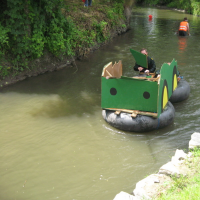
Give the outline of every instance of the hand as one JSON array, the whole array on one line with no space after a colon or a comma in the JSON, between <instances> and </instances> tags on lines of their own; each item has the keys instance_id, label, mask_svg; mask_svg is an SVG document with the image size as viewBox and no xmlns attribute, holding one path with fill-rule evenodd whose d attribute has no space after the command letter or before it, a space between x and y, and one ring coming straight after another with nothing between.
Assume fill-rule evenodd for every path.
<instances>
[{"instance_id":1,"label":"hand","mask_svg":"<svg viewBox=\"0 0 200 200\"><path fill-rule=\"evenodd\" d=\"M145 73L149 73L149 70L145 70Z\"/></svg>"},{"instance_id":2,"label":"hand","mask_svg":"<svg viewBox=\"0 0 200 200\"><path fill-rule=\"evenodd\" d=\"M138 70L141 71L143 70L143 67L138 67Z\"/></svg>"}]
</instances>

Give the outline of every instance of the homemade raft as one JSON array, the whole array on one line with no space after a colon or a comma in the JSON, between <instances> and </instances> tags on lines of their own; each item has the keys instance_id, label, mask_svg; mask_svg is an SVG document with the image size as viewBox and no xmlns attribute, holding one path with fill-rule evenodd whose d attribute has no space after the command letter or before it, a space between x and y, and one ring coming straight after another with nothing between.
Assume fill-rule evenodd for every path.
<instances>
[{"instance_id":1,"label":"homemade raft","mask_svg":"<svg viewBox=\"0 0 200 200\"><path fill-rule=\"evenodd\" d=\"M165 62L162 66L159 75L153 74L148 75L144 77L130 77L122 76L122 62L120 61L113 65L111 62L104 66L102 73L101 82L101 99L102 115L106 122L107 122L112 126L122 130L129 131L140 132L149 131L165 127L172 123L174 118L175 112L173 105L169 101L169 99L177 87L178 83L178 78L177 62L173 59L170 65ZM148 68L147 63L147 56L140 53L131 49L131 53L132 53L137 63L141 66Z\"/></svg>"},{"instance_id":2,"label":"homemade raft","mask_svg":"<svg viewBox=\"0 0 200 200\"><path fill-rule=\"evenodd\" d=\"M173 92L169 100L172 103L177 103L185 100L189 97L190 91L190 86L187 81L181 78L182 79L178 80L178 85L177 87Z\"/></svg>"},{"instance_id":3,"label":"homemade raft","mask_svg":"<svg viewBox=\"0 0 200 200\"><path fill-rule=\"evenodd\" d=\"M120 110L116 111L103 109L102 111L102 115L106 122L107 122L114 127L123 130L127 131L140 132L152 131L153 130L162 128L167 126L172 123L174 118L175 112L174 108L171 102L168 102L164 110L158 118L156 117L152 117L147 115L143 115L143 113L135 111L124 110Z\"/></svg>"}]
</instances>

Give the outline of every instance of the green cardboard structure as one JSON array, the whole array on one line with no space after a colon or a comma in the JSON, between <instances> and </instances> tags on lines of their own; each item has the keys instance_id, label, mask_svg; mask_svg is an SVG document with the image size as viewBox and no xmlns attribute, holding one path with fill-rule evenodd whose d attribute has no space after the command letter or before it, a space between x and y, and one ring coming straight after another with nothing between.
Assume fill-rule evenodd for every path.
<instances>
[{"instance_id":1,"label":"green cardboard structure","mask_svg":"<svg viewBox=\"0 0 200 200\"><path fill-rule=\"evenodd\" d=\"M136 63L142 67L149 69L148 68L147 55L145 55L132 49L130 49L130 51L135 59Z\"/></svg>"},{"instance_id":2,"label":"green cardboard structure","mask_svg":"<svg viewBox=\"0 0 200 200\"><path fill-rule=\"evenodd\" d=\"M174 90L177 88L178 82L177 78L178 76L177 61L176 61L173 59L170 65L170 66L166 63L163 64L160 71L161 76L160 81L159 87L158 90L158 108L157 112L159 116L161 114L163 109L166 105L166 104L171 96ZM163 91L166 89L167 90L167 94ZM167 97L165 96L168 95Z\"/></svg>"},{"instance_id":3,"label":"green cardboard structure","mask_svg":"<svg viewBox=\"0 0 200 200\"><path fill-rule=\"evenodd\" d=\"M104 109L112 109L110 110L120 109L137 110L146 112L157 113L157 117L159 117L166 105L170 97L177 86L177 63L174 59L169 66L166 62L163 64L160 71L160 79L157 81L139 79L132 77L128 77L122 76L122 65L121 61L112 65L112 63L107 64L103 69L102 73L101 82L101 107Z\"/></svg>"},{"instance_id":4,"label":"green cardboard structure","mask_svg":"<svg viewBox=\"0 0 200 200\"><path fill-rule=\"evenodd\" d=\"M122 76L120 79L107 79L104 77L102 77L102 105L101 103L102 108L118 108L122 109L139 110L143 111L156 112L157 110L157 83L155 82L145 81L138 79L131 78ZM151 90L151 93L147 92Z\"/></svg>"}]
</instances>

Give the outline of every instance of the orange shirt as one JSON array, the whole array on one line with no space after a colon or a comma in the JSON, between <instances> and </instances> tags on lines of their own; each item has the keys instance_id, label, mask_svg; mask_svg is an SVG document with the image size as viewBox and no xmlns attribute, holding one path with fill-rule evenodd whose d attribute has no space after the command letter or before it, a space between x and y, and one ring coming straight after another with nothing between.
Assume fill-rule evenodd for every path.
<instances>
[{"instance_id":1,"label":"orange shirt","mask_svg":"<svg viewBox=\"0 0 200 200\"><path fill-rule=\"evenodd\" d=\"M183 21L180 23L179 30L180 31L187 31L188 29L188 22L187 21Z\"/></svg>"}]
</instances>

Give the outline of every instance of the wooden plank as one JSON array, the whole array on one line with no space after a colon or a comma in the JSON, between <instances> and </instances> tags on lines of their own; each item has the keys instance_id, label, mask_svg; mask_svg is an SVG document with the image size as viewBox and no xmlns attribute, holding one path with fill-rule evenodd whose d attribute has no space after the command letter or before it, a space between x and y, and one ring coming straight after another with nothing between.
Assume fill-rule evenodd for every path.
<instances>
[{"instance_id":1,"label":"wooden plank","mask_svg":"<svg viewBox=\"0 0 200 200\"><path fill-rule=\"evenodd\" d=\"M105 66L104 67L102 75L104 77L108 76L106 74L106 69L107 69L111 66L112 68L112 62L109 63Z\"/></svg>"},{"instance_id":2,"label":"wooden plank","mask_svg":"<svg viewBox=\"0 0 200 200\"><path fill-rule=\"evenodd\" d=\"M151 81L155 81L153 82L158 81L159 81L160 77L156 77L158 78L155 78Z\"/></svg>"},{"instance_id":3,"label":"wooden plank","mask_svg":"<svg viewBox=\"0 0 200 200\"><path fill-rule=\"evenodd\" d=\"M135 76L132 78L143 79L151 79L153 78L149 78L145 76L140 77L142 76Z\"/></svg>"},{"instance_id":4,"label":"wooden plank","mask_svg":"<svg viewBox=\"0 0 200 200\"><path fill-rule=\"evenodd\" d=\"M150 116L157 118L158 114L157 116L157 113L147 112L136 110L121 109L115 108L107 108L105 109L112 110L123 112L134 114L132 113L137 114L143 115Z\"/></svg>"},{"instance_id":5,"label":"wooden plank","mask_svg":"<svg viewBox=\"0 0 200 200\"><path fill-rule=\"evenodd\" d=\"M106 76L106 79L116 79L118 77L112 77L114 76L110 77L112 76Z\"/></svg>"},{"instance_id":6,"label":"wooden plank","mask_svg":"<svg viewBox=\"0 0 200 200\"><path fill-rule=\"evenodd\" d=\"M112 76L107 70L105 71L109 74L108 75L112 77Z\"/></svg>"},{"instance_id":7,"label":"wooden plank","mask_svg":"<svg viewBox=\"0 0 200 200\"><path fill-rule=\"evenodd\" d=\"M149 75L157 75L154 73L149 73ZM140 72L140 74L146 74L144 72Z\"/></svg>"},{"instance_id":8,"label":"wooden plank","mask_svg":"<svg viewBox=\"0 0 200 200\"><path fill-rule=\"evenodd\" d=\"M106 70L108 70L106 71L110 73L108 74L112 74L110 75L115 76L114 71L114 66L116 65L116 61L113 65L109 65Z\"/></svg>"},{"instance_id":9,"label":"wooden plank","mask_svg":"<svg viewBox=\"0 0 200 200\"><path fill-rule=\"evenodd\" d=\"M150 81L154 81L154 82L159 80L159 76L158 78L154 78L140 77L132 77L136 79L141 79Z\"/></svg>"},{"instance_id":10,"label":"wooden plank","mask_svg":"<svg viewBox=\"0 0 200 200\"><path fill-rule=\"evenodd\" d=\"M120 111L115 111L115 114L118 115L122 112Z\"/></svg>"},{"instance_id":11,"label":"wooden plank","mask_svg":"<svg viewBox=\"0 0 200 200\"><path fill-rule=\"evenodd\" d=\"M136 118L137 117L137 113L134 113L134 111L131 115L131 117Z\"/></svg>"}]
</instances>

